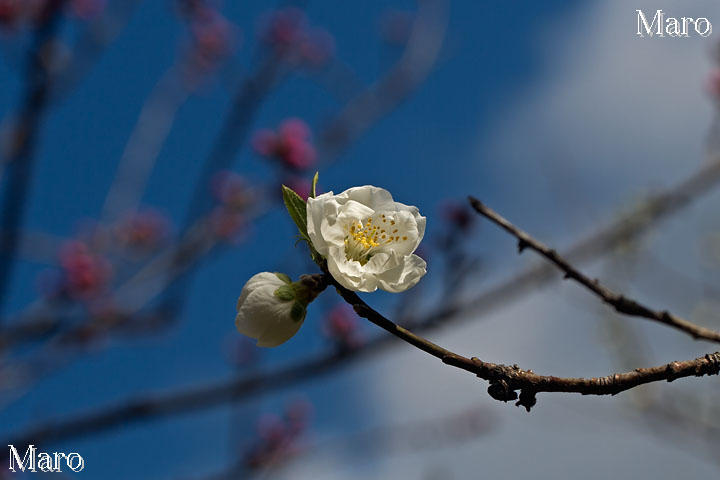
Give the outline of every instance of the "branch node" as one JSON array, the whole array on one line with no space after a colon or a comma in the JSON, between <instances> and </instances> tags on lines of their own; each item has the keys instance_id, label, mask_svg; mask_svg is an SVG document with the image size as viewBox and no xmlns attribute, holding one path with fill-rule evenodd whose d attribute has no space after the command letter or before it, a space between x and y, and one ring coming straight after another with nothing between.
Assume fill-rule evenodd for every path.
<instances>
[{"instance_id":1,"label":"branch node","mask_svg":"<svg viewBox=\"0 0 720 480\"><path fill-rule=\"evenodd\" d=\"M667 364L666 371L668 372L668 376L667 381L668 383L673 381L676 380L680 369L678 362L674 361Z\"/></svg>"},{"instance_id":2,"label":"branch node","mask_svg":"<svg viewBox=\"0 0 720 480\"><path fill-rule=\"evenodd\" d=\"M488 394L493 398L499 401L507 402L518 399L517 393L512 389L509 386L505 380L500 379L491 383L488 388Z\"/></svg>"},{"instance_id":3,"label":"branch node","mask_svg":"<svg viewBox=\"0 0 720 480\"><path fill-rule=\"evenodd\" d=\"M708 369L709 367L708 375L720 375L720 352L716 352L714 353L705 355L705 358L709 364ZM702 376L703 374L703 373L699 371L696 376Z\"/></svg>"},{"instance_id":4,"label":"branch node","mask_svg":"<svg viewBox=\"0 0 720 480\"><path fill-rule=\"evenodd\" d=\"M517 246L518 250L518 254L521 254L524 250L530 246L530 244L525 240L521 238L518 238L518 242Z\"/></svg>"},{"instance_id":5,"label":"branch node","mask_svg":"<svg viewBox=\"0 0 720 480\"><path fill-rule=\"evenodd\" d=\"M515 404L515 406L523 406L527 412L530 412L532 407L537 403L536 392L528 389L524 389L520 391L519 400Z\"/></svg>"}]
</instances>

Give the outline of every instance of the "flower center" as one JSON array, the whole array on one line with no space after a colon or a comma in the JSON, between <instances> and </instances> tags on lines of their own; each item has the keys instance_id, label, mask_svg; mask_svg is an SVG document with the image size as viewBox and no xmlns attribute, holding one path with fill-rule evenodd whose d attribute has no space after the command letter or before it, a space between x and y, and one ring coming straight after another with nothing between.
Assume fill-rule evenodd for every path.
<instances>
[{"instance_id":1,"label":"flower center","mask_svg":"<svg viewBox=\"0 0 720 480\"><path fill-rule=\"evenodd\" d=\"M346 258L351 261L358 261L363 266L367 263L378 248L397 242L407 240L408 236L402 236L398 235L398 228L395 227L396 221L383 214L360 221L356 221L349 225L347 234L344 241Z\"/></svg>"}]
</instances>

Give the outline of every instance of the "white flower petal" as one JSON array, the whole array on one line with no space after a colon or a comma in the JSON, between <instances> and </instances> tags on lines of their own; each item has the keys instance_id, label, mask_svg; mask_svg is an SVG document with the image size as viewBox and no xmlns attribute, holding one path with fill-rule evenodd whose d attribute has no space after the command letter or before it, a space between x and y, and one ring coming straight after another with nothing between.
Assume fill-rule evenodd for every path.
<instances>
[{"instance_id":1,"label":"white flower petal","mask_svg":"<svg viewBox=\"0 0 720 480\"><path fill-rule=\"evenodd\" d=\"M348 225L359 222L361 219L365 219L374 216L375 210L365 205L354 200L350 200L340 207L337 219L338 219L338 223L342 223L344 225Z\"/></svg>"},{"instance_id":2,"label":"white flower petal","mask_svg":"<svg viewBox=\"0 0 720 480\"><path fill-rule=\"evenodd\" d=\"M399 212L407 212L413 215L415 219L417 227L418 235L417 242L415 248L417 247L424 237L426 226L426 217L420 215L418 208L414 206L410 206L403 204L399 202L396 202L396 207Z\"/></svg>"},{"instance_id":3,"label":"white flower petal","mask_svg":"<svg viewBox=\"0 0 720 480\"><path fill-rule=\"evenodd\" d=\"M344 251L344 247L331 247L327 259L328 269L332 276L342 285L346 288L356 291L373 291L375 290L360 290L364 285L363 279L364 273L362 268L359 262L347 260Z\"/></svg>"},{"instance_id":4,"label":"white flower petal","mask_svg":"<svg viewBox=\"0 0 720 480\"><path fill-rule=\"evenodd\" d=\"M324 222L326 223L335 224L340 205L331 191L313 198L308 198L307 205L307 230L314 247L321 255L327 255L328 244L321 233L321 228Z\"/></svg>"},{"instance_id":5,"label":"white flower petal","mask_svg":"<svg viewBox=\"0 0 720 480\"><path fill-rule=\"evenodd\" d=\"M283 283L274 273L266 272L257 274L250 278L243 288L237 303L237 309L239 310L241 306L245 301L250 292L266 285L277 285L279 286Z\"/></svg>"},{"instance_id":6,"label":"white flower petal","mask_svg":"<svg viewBox=\"0 0 720 480\"><path fill-rule=\"evenodd\" d=\"M398 255L408 255L414 252L417 247L418 241L418 227L415 217L408 212L397 212L393 218L395 225L386 227L387 235L399 238L391 243L383 243L382 238L379 250L383 252L395 251Z\"/></svg>"},{"instance_id":7,"label":"white flower petal","mask_svg":"<svg viewBox=\"0 0 720 480\"><path fill-rule=\"evenodd\" d=\"M258 336L257 346L264 347L274 347L286 342L288 340L295 335L304 322L301 321L279 322L268 325L267 328Z\"/></svg>"},{"instance_id":8,"label":"white flower petal","mask_svg":"<svg viewBox=\"0 0 720 480\"><path fill-rule=\"evenodd\" d=\"M386 291L395 293L402 292L416 285L421 278L426 274L426 262L420 257L416 255L409 255L401 259L401 264L394 268L387 270L377 276L380 288Z\"/></svg>"},{"instance_id":9,"label":"white flower petal","mask_svg":"<svg viewBox=\"0 0 720 480\"><path fill-rule=\"evenodd\" d=\"M338 196L340 196L362 204L376 211L391 211L395 210L395 203L391 195L387 190L377 187L366 185L368 186L354 187L349 189Z\"/></svg>"},{"instance_id":10,"label":"white flower petal","mask_svg":"<svg viewBox=\"0 0 720 480\"><path fill-rule=\"evenodd\" d=\"M371 292L379 288L393 292L403 291L415 285L426 272L426 262L413 254L425 234L426 220L415 207L395 202L388 191L374 186L363 186L349 189L337 195L330 192L308 200L308 233L315 249L326 258L330 274L344 287L357 291Z\"/></svg>"}]
</instances>

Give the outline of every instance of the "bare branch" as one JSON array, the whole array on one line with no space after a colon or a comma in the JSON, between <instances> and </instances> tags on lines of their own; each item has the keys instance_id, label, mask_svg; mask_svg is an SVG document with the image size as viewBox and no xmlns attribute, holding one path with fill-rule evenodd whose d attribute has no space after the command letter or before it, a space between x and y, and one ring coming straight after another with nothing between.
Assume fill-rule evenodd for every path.
<instances>
[{"instance_id":1,"label":"bare branch","mask_svg":"<svg viewBox=\"0 0 720 480\"><path fill-rule=\"evenodd\" d=\"M420 336L392 322L370 307L355 293L346 289L333 280L332 283L341 297L354 308L357 314L406 342L452 366L475 374L479 377L490 382L488 393L494 398L501 401L518 400L517 405L522 405L529 411L536 402L535 394L541 392L557 392L580 393L584 395L613 395L643 384L660 381L672 381L682 377L713 375L720 373L720 351L692 360L677 362L650 368L639 368L627 373L615 374L597 378L566 378L538 375L529 370L522 370L517 365L509 366L485 362L475 357L468 358L439 346ZM519 399L516 390L520 390Z\"/></svg>"},{"instance_id":2,"label":"bare branch","mask_svg":"<svg viewBox=\"0 0 720 480\"><path fill-rule=\"evenodd\" d=\"M551 262L565 273L565 279L572 279L589 290L620 313L625 315L644 318L658 322L687 333L696 339L702 339L720 343L720 333L695 324L666 311L655 310L639 302L612 291L600 283L598 279L593 279L582 273L558 253L515 226L502 216L473 197L468 197L472 207L479 213L518 239L518 249L520 253L526 248L532 249Z\"/></svg>"}]
</instances>

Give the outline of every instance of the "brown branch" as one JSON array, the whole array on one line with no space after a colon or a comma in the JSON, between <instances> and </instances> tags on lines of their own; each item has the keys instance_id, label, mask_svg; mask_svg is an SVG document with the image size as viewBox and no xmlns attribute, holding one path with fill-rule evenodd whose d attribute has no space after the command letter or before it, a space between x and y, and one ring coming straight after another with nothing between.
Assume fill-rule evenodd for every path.
<instances>
[{"instance_id":1,"label":"brown branch","mask_svg":"<svg viewBox=\"0 0 720 480\"><path fill-rule=\"evenodd\" d=\"M555 265L565 274L564 278L574 280L589 290L620 313L625 315L644 318L658 322L687 333L696 339L702 339L720 343L720 333L710 329L692 323L667 311L655 310L639 302L612 291L601 283L598 279L591 278L581 272L568 261L554 250L550 248L515 226L502 216L472 196L468 198L475 211L482 215L518 239L518 251L522 252L526 247L532 249Z\"/></svg>"},{"instance_id":2,"label":"brown branch","mask_svg":"<svg viewBox=\"0 0 720 480\"><path fill-rule=\"evenodd\" d=\"M692 376L717 375L720 371L720 351L692 360L677 362L650 368L639 368L627 373L615 374L597 378L566 378L538 375L529 370L522 370L517 365L511 366L501 365L482 361L476 357L468 358L439 346L420 336L392 322L370 307L355 293L346 289L333 280L331 281L338 293L359 315L404 341L441 360L446 364L475 374L479 377L490 382L488 393L497 400L506 401L518 399L517 405L522 405L529 411L535 403L535 394L541 392L556 392L579 393L586 395L613 395L643 384L660 381L672 381L680 378ZM519 400L516 390L520 390Z\"/></svg>"}]
</instances>

